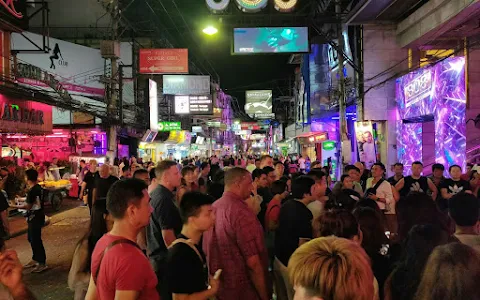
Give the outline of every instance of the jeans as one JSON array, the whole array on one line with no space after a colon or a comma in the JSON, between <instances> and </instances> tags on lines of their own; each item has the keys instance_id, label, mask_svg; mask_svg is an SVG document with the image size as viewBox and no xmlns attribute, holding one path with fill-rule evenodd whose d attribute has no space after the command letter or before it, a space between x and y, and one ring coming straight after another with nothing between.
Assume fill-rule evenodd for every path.
<instances>
[{"instance_id":1,"label":"jeans","mask_svg":"<svg viewBox=\"0 0 480 300\"><path fill-rule=\"evenodd\" d=\"M41 264L46 264L46 255L42 240L41 234L42 228L45 222L45 217L39 216L35 216L32 220L28 221L28 240L31 245L33 255L32 260L37 262Z\"/></svg>"}]
</instances>

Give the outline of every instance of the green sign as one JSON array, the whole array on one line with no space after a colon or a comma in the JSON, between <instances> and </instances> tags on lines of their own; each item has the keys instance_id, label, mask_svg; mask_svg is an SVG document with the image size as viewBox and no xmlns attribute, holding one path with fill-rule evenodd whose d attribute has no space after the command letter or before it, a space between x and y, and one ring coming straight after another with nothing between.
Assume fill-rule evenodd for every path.
<instances>
[{"instance_id":1,"label":"green sign","mask_svg":"<svg viewBox=\"0 0 480 300\"><path fill-rule=\"evenodd\" d=\"M166 121L162 122L159 122L158 127L158 131L163 132L173 131L177 131L181 130L181 122L171 122Z\"/></svg>"},{"instance_id":2,"label":"green sign","mask_svg":"<svg viewBox=\"0 0 480 300\"><path fill-rule=\"evenodd\" d=\"M332 150L336 148L336 143L333 141L327 141L322 143L322 146L324 150L328 151Z\"/></svg>"}]
</instances>

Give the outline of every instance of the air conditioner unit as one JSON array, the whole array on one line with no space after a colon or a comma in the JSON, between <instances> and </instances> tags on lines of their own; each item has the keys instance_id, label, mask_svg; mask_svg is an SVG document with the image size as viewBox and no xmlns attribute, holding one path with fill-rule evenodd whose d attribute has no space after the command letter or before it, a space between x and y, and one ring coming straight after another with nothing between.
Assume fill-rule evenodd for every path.
<instances>
[{"instance_id":1,"label":"air conditioner unit","mask_svg":"<svg viewBox=\"0 0 480 300\"><path fill-rule=\"evenodd\" d=\"M101 54L103 58L116 58L120 57L120 43L116 41L110 40L102 40L100 44Z\"/></svg>"}]
</instances>

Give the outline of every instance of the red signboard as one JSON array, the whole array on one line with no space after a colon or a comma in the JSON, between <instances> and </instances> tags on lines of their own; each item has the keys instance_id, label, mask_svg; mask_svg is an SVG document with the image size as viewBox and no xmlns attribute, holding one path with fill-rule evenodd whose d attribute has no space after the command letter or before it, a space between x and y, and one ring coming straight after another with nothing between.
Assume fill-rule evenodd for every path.
<instances>
[{"instance_id":1,"label":"red signboard","mask_svg":"<svg viewBox=\"0 0 480 300\"><path fill-rule=\"evenodd\" d=\"M3 95L0 95L0 133L14 133L37 134L47 134L52 132L53 125L52 124L52 107L48 105L32 101L16 100L7 97Z\"/></svg>"},{"instance_id":2,"label":"red signboard","mask_svg":"<svg viewBox=\"0 0 480 300\"><path fill-rule=\"evenodd\" d=\"M139 73L146 74L174 74L181 73L188 74L189 71L188 66L188 49L139 49Z\"/></svg>"}]
</instances>

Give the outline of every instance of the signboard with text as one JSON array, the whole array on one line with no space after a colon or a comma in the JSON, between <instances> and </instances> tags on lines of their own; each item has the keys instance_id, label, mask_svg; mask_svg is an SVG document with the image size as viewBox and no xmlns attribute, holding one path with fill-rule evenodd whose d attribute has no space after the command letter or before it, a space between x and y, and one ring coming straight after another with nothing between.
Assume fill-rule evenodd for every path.
<instances>
[{"instance_id":1,"label":"signboard with text","mask_svg":"<svg viewBox=\"0 0 480 300\"><path fill-rule=\"evenodd\" d=\"M0 94L0 131L4 133L46 134L51 133L53 127L52 122L52 106L31 101L15 100Z\"/></svg>"},{"instance_id":2,"label":"signboard with text","mask_svg":"<svg viewBox=\"0 0 480 300\"><path fill-rule=\"evenodd\" d=\"M275 117L272 111L272 106L273 108L272 99L272 90L254 90L250 91L246 91L246 97L245 112L253 118L260 119L267 119Z\"/></svg>"},{"instance_id":3,"label":"signboard with text","mask_svg":"<svg viewBox=\"0 0 480 300\"><path fill-rule=\"evenodd\" d=\"M189 72L188 65L188 49L139 49L139 73L144 74L173 74L177 73L184 74Z\"/></svg>"},{"instance_id":4,"label":"signboard with text","mask_svg":"<svg viewBox=\"0 0 480 300\"><path fill-rule=\"evenodd\" d=\"M158 131L163 132L173 131L177 131L181 130L181 122L173 122L163 121L158 123Z\"/></svg>"},{"instance_id":5,"label":"signboard with text","mask_svg":"<svg viewBox=\"0 0 480 300\"><path fill-rule=\"evenodd\" d=\"M196 75L163 75L163 95L210 95L210 76Z\"/></svg>"},{"instance_id":6,"label":"signboard with text","mask_svg":"<svg viewBox=\"0 0 480 300\"><path fill-rule=\"evenodd\" d=\"M175 104L175 114L182 114L203 115L213 115L213 101L211 95L192 95L190 96L175 96L174 100Z\"/></svg>"},{"instance_id":7,"label":"signboard with text","mask_svg":"<svg viewBox=\"0 0 480 300\"><path fill-rule=\"evenodd\" d=\"M0 0L0 20L3 20L0 23L0 29L10 30L15 31L19 29L27 29L28 25L27 6L26 0L15 0L17 1L9 0Z\"/></svg>"}]
</instances>

